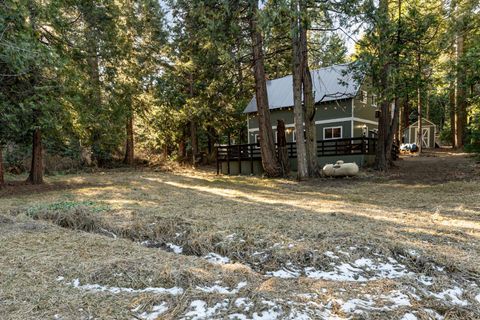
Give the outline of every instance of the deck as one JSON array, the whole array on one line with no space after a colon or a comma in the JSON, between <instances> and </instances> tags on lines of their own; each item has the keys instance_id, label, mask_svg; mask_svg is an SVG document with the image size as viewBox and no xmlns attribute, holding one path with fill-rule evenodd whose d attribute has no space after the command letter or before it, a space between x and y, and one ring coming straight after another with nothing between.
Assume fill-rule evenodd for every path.
<instances>
[{"instance_id":1,"label":"deck","mask_svg":"<svg viewBox=\"0 0 480 320\"><path fill-rule=\"evenodd\" d=\"M356 138L349 138L326 140L317 140L317 157L320 158L330 156L368 155L374 155L377 144L377 138L358 137ZM217 174L220 174L220 167L223 161L227 163L227 171L230 175L230 164L237 161L240 175L242 172L242 167L241 163L244 161L250 162L250 172L254 171L254 162L261 160L261 154L258 142L251 144L225 145L216 147L216 162ZM289 159L296 159L297 155L295 142L288 142L286 146ZM392 156L395 161L398 156L398 146L394 145L392 149ZM278 151L278 143L276 147Z\"/></svg>"}]
</instances>

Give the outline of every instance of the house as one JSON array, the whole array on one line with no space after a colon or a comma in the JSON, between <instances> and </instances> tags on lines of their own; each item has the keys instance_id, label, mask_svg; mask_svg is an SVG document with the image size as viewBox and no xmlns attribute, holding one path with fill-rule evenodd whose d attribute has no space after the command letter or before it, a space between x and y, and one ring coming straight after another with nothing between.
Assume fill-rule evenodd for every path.
<instances>
[{"instance_id":1,"label":"house","mask_svg":"<svg viewBox=\"0 0 480 320\"><path fill-rule=\"evenodd\" d=\"M437 132L436 125L432 122L426 119L422 119L422 148L435 148L435 139ZM416 143L418 146L418 120L405 129L403 133L404 143Z\"/></svg>"},{"instance_id":2,"label":"house","mask_svg":"<svg viewBox=\"0 0 480 320\"><path fill-rule=\"evenodd\" d=\"M359 83L358 79L354 76L354 71L350 69L348 64L340 64L311 71L316 109L315 117L317 140L329 140L367 136L378 129L378 121L375 117L376 105L376 96L367 90L367 86ZM294 127L292 75L267 81L267 87L272 127L275 134L277 120L281 119L285 121L287 136L287 142L295 142L297 137ZM258 141L259 135L256 100L254 96L243 112L247 115L248 137L248 143L254 143Z\"/></svg>"},{"instance_id":3,"label":"house","mask_svg":"<svg viewBox=\"0 0 480 320\"><path fill-rule=\"evenodd\" d=\"M316 109L315 118L317 141L317 159L320 166L342 160L349 162L355 162L360 166L372 164L375 158L376 139L375 134L378 128L378 121L375 116L377 108L375 94L368 90L368 86L365 81L360 81L348 64L340 64L311 71ZM226 174L258 174L262 172L261 155L258 142L259 138L259 128L255 95L243 111L247 115L248 137L248 144L217 146L217 171ZM295 131L293 107L293 92L292 75L281 78L267 81L267 86L271 123L275 138L277 121L281 119L285 122L288 154L291 171L297 170L296 140L298 136Z\"/></svg>"}]
</instances>

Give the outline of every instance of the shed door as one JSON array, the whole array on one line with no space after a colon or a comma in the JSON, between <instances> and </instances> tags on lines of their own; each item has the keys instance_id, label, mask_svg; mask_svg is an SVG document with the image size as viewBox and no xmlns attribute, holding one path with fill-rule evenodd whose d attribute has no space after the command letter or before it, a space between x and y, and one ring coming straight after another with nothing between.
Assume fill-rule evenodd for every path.
<instances>
[{"instance_id":1,"label":"shed door","mask_svg":"<svg viewBox=\"0 0 480 320\"><path fill-rule=\"evenodd\" d=\"M422 148L430 148L430 127L426 127L428 128L422 128L422 139L421 137L422 143ZM418 127L415 127L415 131L414 129L415 135L415 141L418 141ZM418 142L417 143L418 145Z\"/></svg>"}]
</instances>

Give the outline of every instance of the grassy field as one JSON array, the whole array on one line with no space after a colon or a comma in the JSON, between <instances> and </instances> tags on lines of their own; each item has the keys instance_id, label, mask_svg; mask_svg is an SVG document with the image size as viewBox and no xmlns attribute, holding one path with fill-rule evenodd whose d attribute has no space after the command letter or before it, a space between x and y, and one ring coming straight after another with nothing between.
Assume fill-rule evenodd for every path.
<instances>
[{"instance_id":1,"label":"grassy field","mask_svg":"<svg viewBox=\"0 0 480 320\"><path fill-rule=\"evenodd\" d=\"M366 171L357 178L321 179L301 183L286 179L270 180L257 177L239 177L217 176L209 171L180 170L176 172L156 172L148 170L115 171L49 177L47 186L10 186L0 191L0 319L350 319L480 319L480 184L478 164L463 154L429 153L423 157L405 157L388 176Z\"/></svg>"}]
</instances>

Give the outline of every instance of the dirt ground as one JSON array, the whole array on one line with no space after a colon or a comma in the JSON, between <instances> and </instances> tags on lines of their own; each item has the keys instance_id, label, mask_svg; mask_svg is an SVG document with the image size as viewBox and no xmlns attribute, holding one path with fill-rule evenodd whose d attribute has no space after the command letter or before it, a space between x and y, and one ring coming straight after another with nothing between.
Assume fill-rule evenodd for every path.
<instances>
[{"instance_id":1,"label":"dirt ground","mask_svg":"<svg viewBox=\"0 0 480 320\"><path fill-rule=\"evenodd\" d=\"M149 170L108 171L89 174L48 177L46 186L31 186L14 183L0 191L0 318L7 319L397 319L480 319L480 165L467 155L446 150L426 152L422 157L405 155L387 175L365 170L356 178L310 180L300 183L294 180L239 176L217 176L210 170L180 170L176 172L156 172Z\"/></svg>"}]
</instances>

